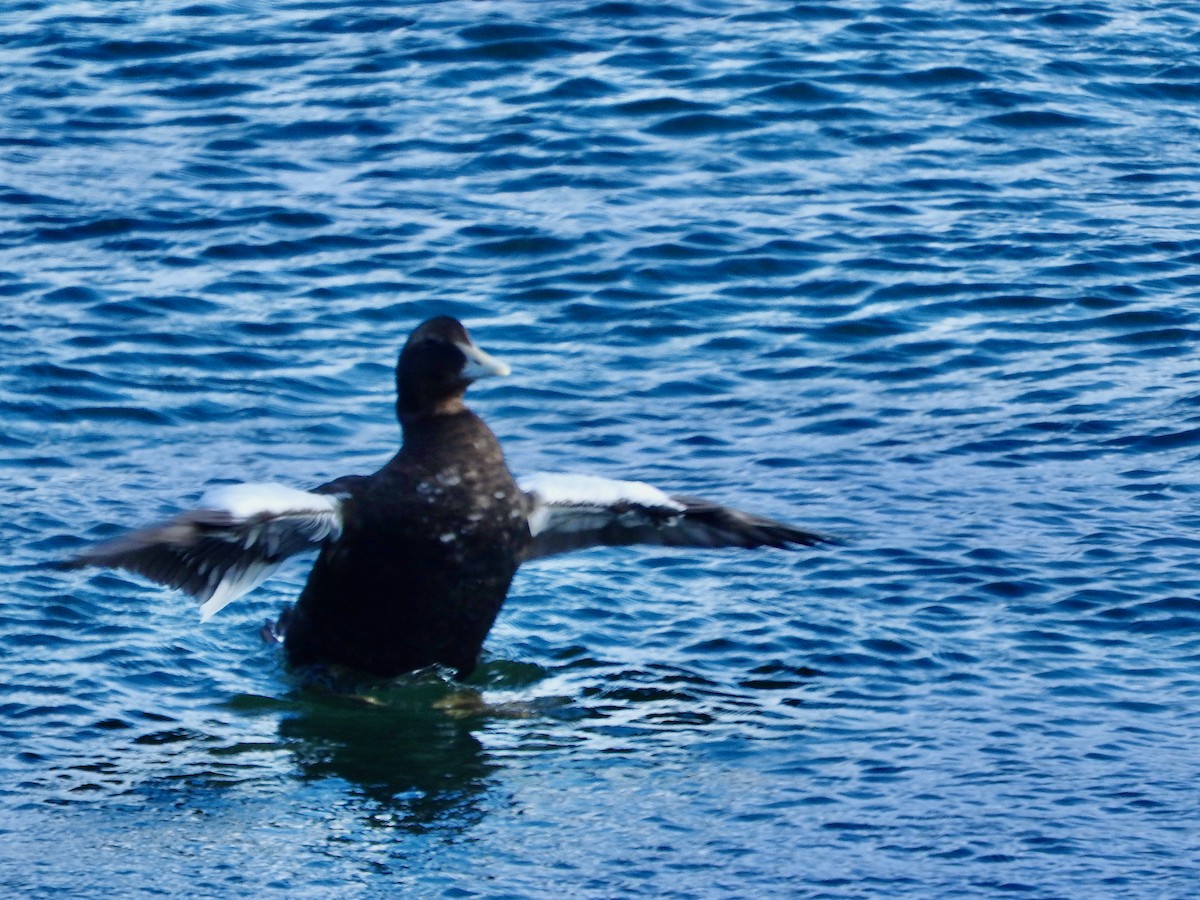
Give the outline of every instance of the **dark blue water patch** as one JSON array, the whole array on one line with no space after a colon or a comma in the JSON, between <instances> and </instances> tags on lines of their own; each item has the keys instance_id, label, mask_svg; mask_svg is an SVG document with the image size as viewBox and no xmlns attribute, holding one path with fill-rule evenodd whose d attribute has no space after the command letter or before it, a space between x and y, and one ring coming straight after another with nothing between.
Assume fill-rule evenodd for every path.
<instances>
[{"instance_id":1,"label":"dark blue water patch","mask_svg":"<svg viewBox=\"0 0 1200 900\"><path fill-rule=\"evenodd\" d=\"M748 99L761 101L767 105L783 104L802 107L831 105L844 103L847 94L805 80L798 80L780 84L776 84L750 95Z\"/></svg>"},{"instance_id":2,"label":"dark blue water patch","mask_svg":"<svg viewBox=\"0 0 1200 900\"><path fill-rule=\"evenodd\" d=\"M573 242L547 235L530 235L511 237L499 240L476 243L473 248L475 252L491 256L535 256L558 255L574 249Z\"/></svg>"},{"instance_id":3,"label":"dark blue water patch","mask_svg":"<svg viewBox=\"0 0 1200 900\"><path fill-rule=\"evenodd\" d=\"M925 179L912 179L898 182L896 187L902 190L913 190L925 193L953 194L957 195L965 193L993 193L999 190L995 186L982 182L956 178L927 178Z\"/></svg>"},{"instance_id":4,"label":"dark blue water patch","mask_svg":"<svg viewBox=\"0 0 1200 900\"><path fill-rule=\"evenodd\" d=\"M197 82L171 87L151 89L147 92L166 100L183 101L212 101L228 99L258 90L257 86L245 83L218 81L212 82Z\"/></svg>"},{"instance_id":5,"label":"dark blue water patch","mask_svg":"<svg viewBox=\"0 0 1200 900\"><path fill-rule=\"evenodd\" d=\"M587 52L591 49L585 44L561 38L549 39L527 39L499 40L463 46L444 46L414 50L404 54L407 61L436 67L480 63L487 63L475 67L474 71L459 69L442 76L441 83L451 84L460 83L465 74L474 79L489 71L494 78L516 73L516 66Z\"/></svg>"},{"instance_id":6,"label":"dark blue water patch","mask_svg":"<svg viewBox=\"0 0 1200 900\"><path fill-rule=\"evenodd\" d=\"M244 179L248 174L245 169L236 168L231 166L217 166L213 163L196 162L189 164L184 169L184 173L206 179L218 179L229 178Z\"/></svg>"},{"instance_id":7,"label":"dark blue water patch","mask_svg":"<svg viewBox=\"0 0 1200 900\"><path fill-rule=\"evenodd\" d=\"M471 52L472 58L480 58L502 62L518 61L522 62L539 61L562 56L571 56L595 51L596 47L587 44L563 38L527 39L516 38L512 39L480 40Z\"/></svg>"},{"instance_id":8,"label":"dark blue water patch","mask_svg":"<svg viewBox=\"0 0 1200 900\"><path fill-rule=\"evenodd\" d=\"M101 293L93 289L82 286L72 286L52 290L44 294L42 298L44 302L55 304L84 305L100 301L104 298Z\"/></svg>"},{"instance_id":9,"label":"dark blue water patch","mask_svg":"<svg viewBox=\"0 0 1200 900\"><path fill-rule=\"evenodd\" d=\"M71 225L55 228L38 228L36 235L38 239L49 242L66 242L118 235L139 229L142 225L141 220L125 217L103 218L77 225Z\"/></svg>"},{"instance_id":10,"label":"dark blue water patch","mask_svg":"<svg viewBox=\"0 0 1200 900\"><path fill-rule=\"evenodd\" d=\"M1048 26L1053 28L1075 30L1093 30L1101 28L1112 21L1109 15L1092 11L1080 10L1082 11L1064 11L1045 14L1038 17L1034 20L1035 24Z\"/></svg>"},{"instance_id":11,"label":"dark blue water patch","mask_svg":"<svg viewBox=\"0 0 1200 900\"><path fill-rule=\"evenodd\" d=\"M752 129L760 127L760 123L750 116L719 115L710 113L689 113L671 117L646 128L646 131L652 134L671 137L694 137L708 135L723 135Z\"/></svg>"},{"instance_id":12,"label":"dark blue water patch","mask_svg":"<svg viewBox=\"0 0 1200 900\"><path fill-rule=\"evenodd\" d=\"M64 124L72 129L89 130L117 129L126 130L140 128L141 113L130 106L100 106L81 111L76 115L66 118Z\"/></svg>"},{"instance_id":13,"label":"dark blue water patch","mask_svg":"<svg viewBox=\"0 0 1200 900\"><path fill-rule=\"evenodd\" d=\"M900 79L911 86L925 88L945 88L980 84L989 80L986 73L975 68L963 66L937 66L927 69L903 74Z\"/></svg>"},{"instance_id":14,"label":"dark blue water patch","mask_svg":"<svg viewBox=\"0 0 1200 900\"><path fill-rule=\"evenodd\" d=\"M323 34L371 34L381 32L395 32L404 30L416 24L416 20L398 15L376 14L347 12L308 20L301 26L301 30Z\"/></svg>"},{"instance_id":15,"label":"dark blue water patch","mask_svg":"<svg viewBox=\"0 0 1200 900\"><path fill-rule=\"evenodd\" d=\"M250 244L242 243L213 245L204 249L202 255L213 259L232 260L285 259L313 252L344 250L357 250L379 246L383 242L364 237L332 234L320 234L300 240L283 240L260 244Z\"/></svg>"},{"instance_id":16,"label":"dark blue water patch","mask_svg":"<svg viewBox=\"0 0 1200 900\"><path fill-rule=\"evenodd\" d=\"M1160 450L1186 448L1193 446L1200 441L1200 428L1188 428L1175 431L1164 431L1156 434L1125 436L1113 439L1107 442L1109 446L1121 448L1133 452L1151 452Z\"/></svg>"},{"instance_id":17,"label":"dark blue water patch","mask_svg":"<svg viewBox=\"0 0 1200 900\"><path fill-rule=\"evenodd\" d=\"M664 243L651 246L635 247L628 252L631 257L654 259L668 261L680 261L706 259L723 254L723 250L711 247L700 247L679 243Z\"/></svg>"},{"instance_id":18,"label":"dark blue water patch","mask_svg":"<svg viewBox=\"0 0 1200 900\"><path fill-rule=\"evenodd\" d=\"M222 61L222 67L234 70L270 70L299 67L304 65L308 58L303 54L268 51L263 51L244 56L240 56Z\"/></svg>"},{"instance_id":19,"label":"dark blue water patch","mask_svg":"<svg viewBox=\"0 0 1200 900\"><path fill-rule=\"evenodd\" d=\"M389 135L392 130L390 126L376 120L364 118L349 118L337 121L325 120L301 120L282 124L250 126L246 131L248 138L256 142L286 142L310 140L323 140L331 138L348 136L377 139Z\"/></svg>"},{"instance_id":20,"label":"dark blue water patch","mask_svg":"<svg viewBox=\"0 0 1200 900\"><path fill-rule=\"evenodd\" d=\"M46 362L37 362L18 368L16 376L23 379L28 379L30 383L44 383L42 390L51 391L63 391L76 396L77 400L99 400L112 400L119 396L114 390L101 388L95 385L110 385L110 388L119 388L120 383L104 378L85 368L60 366Z\"/></svg>"},{"instance_id":21,"label":"dark blue water patch","mask_svg":"<svg viewBox=\"0 0 1200 900\"><path fill-rule=\"evenodd\" d=\"M271 224L288 228L296 228L301 229L325 227L333 223L333 219L324 213L308 210L293 210L281 209L267 214L265 221Z\"/></svg>"},{"instance_id":22,"label":"dark blue water patch","mask_svg":"<svg viewBox=\"0 0 1200 900\"><path fill-rule=\"evenodd\" d=\"M1006 129L1022 131L1093 128L1112 124L1095 117L1087 117L1050 110L1022 110L1020 111L989 116L979 120L979 124L991 125Z\"/></svg>"},{"instance_id":23,"label":"dark blue water patch","mask_svg":"<svg viewBox=\"0 0 1200 900\"><path fill-rule=\"evenodd\" d=\"M49 205L66 204L70 202L66 199L45 194L32 194L24 191L6 188L0 195L0 202L17 206L33 206L40 207Z\"/></svg>"},{"instance_id":24,"label":"dark blue water patch","mask_svg":"<svg viewBox=\"0 0 1200 900\"><path fill-rule=\"evenodd\" d=\"M751 251L708 264L682 264L674 266L639 270L639 277L682 283L698 283L707 284L732 279L763 279L786 278L806 273L817 267L816 262L794 256L771 253L759 254Z\"/></svg>"},{"instance_id":25,"label":"dark blue water patch","mask_svg":"<svg viewBox=\"0 0 1200 900\"><path fill-rule=\"evenodd\" d=\"M13 409L14 413L49 422L90 421L100 427L121 425L162 426L171 424L172 418L156 411L121 405L84 405L63 409L56 413L42 404L17 404Z\"/></svg>"},{"instance_id":26,"label":"dark blue water patch","mask_svg":"<svg viewBox=\"0 0 1200 900\"><path fill-rule=\"evenodd\" d=\"M1100 96L1156 101L1174 105L1183 104L1194 104L1200 100L1200 80L1191 83L1171 81L1125 81L1116 83L1098 82L1089 85L1089 90Z\"/></svg>"},{"instance_id":27,"label":"dark blue water patch","mask_svg":"<svg viewBox=\"0 0 1200 900\"><path fill-rule=\"evenodd\" d=\"M143 82L147 85L160 85L164 83L177 82L201 81L221 71L222 67L219 63L190 59L182 61L175 60L168 62L140 62L115 68L105 75L109 78ZM151 94L157 96L163 96L159 92L163 88L153 88Z\"/></svg>"},{"instance_id":28,"label":"dark blue water patch","mask_svg":"<svg viewBox=\"0 0 1200 900\"><path fill-rule=\"evenodd\" d=\"M102 244L103 249L110 250L121 253L128 253L146 255L167 249L172 245L168 242L155 240L147 238L135 238L127 240L107 241Z\"/></svg>"},{"instance_id":29,"label":"dark blue water patch","mask_svg":"<svg viewBox=\"0 0 1200 900\"><path fill-rule=\"evenodd\" d=\"M554 156L525 154L512 152L490 154L482 158L472 167L472 171L493 172L502 172L529 169L548 168L555 160ZM566 181L565 176L555 173L549 177Z\"/></svg>"},{"instance_id":30,"label":"dark blue water patch","mask_svg":"<svg viewBox=\"0 0 1200 900\"><path fill-rule=\"evenodd\" d=\"M81 40L75 43L47 41L42 45L52 47L51 54L55 59L72 62L80 60L112 64L116 64L129 60L159 59L190 55L205 49L204 43L196 42L174 42L158 40L135 41L115 40L87 42Z\"/></svg>"},{"instance_id":31,"label":"dark blue water patch","mask_svg":"<svg viewBox=\"0 0 1200 900\"><path fill-rule=\"evenodd\" d=\"M663 96L629 101L610 105L605 112L609 114L626 115L631 117L681 115L713 109L713 105L691 101L671 96Z\"/></svg>"},{"instance_id":32,"label":"dark blue water patch","mask_svg":"<svg viewBox=\"0 0 1200 900\"><path fill-rule=\"evenodd\" d=\"M543 92L534 93L513 97L511 102L531 104L551 104L561 101L585 101L598 99L619 93L620 88L610 83L588 75L566 79Z\"/></svg>"},{"instance_id":33,"label":"dark blue water patch","mask_svg":"<svg viewBox=\"0 0 1200 900\"><path fill-rule=\"evenodd\" d=\"M492 21L466 27L459 31L458 35L465 40L478 43L515 40L536 40L550 38L557 33L555 29L545 26L512 22Z\"/></svg>"},{"instance_id":34,"label":"dark blue water patch","mask_svg":"<svg viewBox=\"0 0 1200 900\"><path fill-rule=\"evenodd\" d=\"M239 115L223 112L191 115L183 115L165 120L162 124L177 127L202 129L221 128L227 128L244 124L250 118Z\"/></svg>"}]
</instances>

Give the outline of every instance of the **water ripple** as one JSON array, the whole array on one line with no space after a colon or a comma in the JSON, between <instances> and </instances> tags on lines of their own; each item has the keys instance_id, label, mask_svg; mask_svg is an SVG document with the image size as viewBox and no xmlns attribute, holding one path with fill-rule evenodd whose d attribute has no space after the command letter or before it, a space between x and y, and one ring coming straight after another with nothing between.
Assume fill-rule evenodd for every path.
<instances>
[{"instance_id":1,"label":"water ripple","mask_svg":"<svg viewBox=\"0 0 1200 900\"><path fill-rule=\"evenodd\" d=\"M8 486L0 663L4 835L0 879L12 892L338 893L477 894L480 851L496 894L681 897L759 894L940 896L1019 891L1039 896L1187 894L1197 875L1183 822L1192 808L1200 620L1192 478L1197 451L1195 106L1200 80L1190 41L1200 24L1190 8L1012 7L599 2L549 14L513 2L429 4L395 11L362 2L166 3L149 17L117 5L26 2L0 16L4 128L0 130L0 403ZM845 536L847 547L798 555L595 550L522 571L475 684L298 684L256 631L304 581L297 564L201 631L182 599L108 573L68 578L46 567L52 558L193 501L205 486L235 478L309 484L378 465L396 445L390 367L412 324L440 312L459 315L517 374L475 396L519 471L587 468L726 500Z\"/></svg>"}]
</instances>

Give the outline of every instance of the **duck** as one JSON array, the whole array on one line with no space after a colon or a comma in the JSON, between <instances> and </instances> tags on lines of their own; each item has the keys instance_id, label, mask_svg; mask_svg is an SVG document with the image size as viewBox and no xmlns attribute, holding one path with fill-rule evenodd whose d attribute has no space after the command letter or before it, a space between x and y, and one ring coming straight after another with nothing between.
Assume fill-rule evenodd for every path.
<instances>
[{"instance_id":1,"label":"duck","mask_svg":"<svg viewBox=\"0 0 1200 900\"><path fill-rule=\"evenodd\" d=\"M314 550L317 555L302 591L273 628L290 667L337 666L385 679L435 667L463 680L475 670L488 634L502 608L518 567L539 559L596 546L651 545L700 548L797 548L838 542L828 536L695 497L674 495L648 484L589 474L541 473L518 479L511 473L496 435L463 401L468 387L480 379L510 374L510 367L478 347L459 320L443 315L420 323L403 344L396 367L396 413L402 435L400 449L374 474L343 476L309 490L273 483L224 484L206 492L197 505L161 522L85 548L61 564L63 568L101 567L128 571L198 600L202 622L254 588L291 557Z\"/></svg>"}]
</instances>

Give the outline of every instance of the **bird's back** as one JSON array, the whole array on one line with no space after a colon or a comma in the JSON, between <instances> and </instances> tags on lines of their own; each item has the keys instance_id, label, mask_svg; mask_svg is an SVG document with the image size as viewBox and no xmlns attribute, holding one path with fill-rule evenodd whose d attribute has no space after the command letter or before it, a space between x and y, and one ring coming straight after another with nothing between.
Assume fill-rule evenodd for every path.
<instances>
[{"instance_id":1,"label":"bird's back","mask_svg":"<svg viewBox=\"0 0 1200 900\"><path fill-rule=\"evenodd\" d=\"M406 428L404 447L384 468L354 484L345 505L343 537L323 549L288 624L284 643L292 664L339 663L387 677L436 664L448 666L462 676L473 670L484 640L499 611L529 540L526 501L511 476L494 435L476 415L466 410L452 415L434 417Z\"/></svg>"}]
</instances>

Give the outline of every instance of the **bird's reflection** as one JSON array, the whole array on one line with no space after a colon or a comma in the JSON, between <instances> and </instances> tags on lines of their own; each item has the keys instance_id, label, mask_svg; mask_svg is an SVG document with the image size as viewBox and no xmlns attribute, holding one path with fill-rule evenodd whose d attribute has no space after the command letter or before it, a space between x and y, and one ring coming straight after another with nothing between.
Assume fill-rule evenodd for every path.
<instances>
[{"instance_id":1,"label":"bird's reflection","mask_svg":"<svg viewBox=\"0 0 1200 900\"><path fill-rule=\"evenodd\" d=\"M414 829L447 828L454 830L470 827L484 816L501 767L476 736L493 718L520 715L518 711L488 705L479 691L448 680L437 673L424 673L385 683L346 682L323 671L315 680L310 672L294 695L295 703L279 723L280 739L288 746L304 780L341 779L363 800L372 823Z\"/></svg>"}]
</instances>

